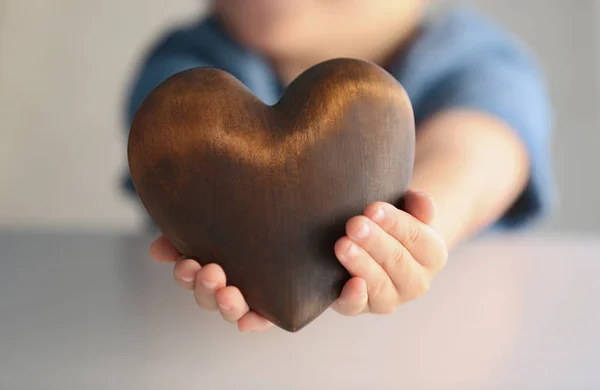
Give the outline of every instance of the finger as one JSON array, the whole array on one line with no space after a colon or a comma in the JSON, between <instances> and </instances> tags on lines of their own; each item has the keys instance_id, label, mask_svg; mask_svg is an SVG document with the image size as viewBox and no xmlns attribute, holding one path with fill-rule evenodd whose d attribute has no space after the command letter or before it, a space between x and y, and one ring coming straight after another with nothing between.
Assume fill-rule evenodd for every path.
<instances>
[{"instance_id":1,"label":"finger","mask_svg":"<svg viewBox=\"0 0 600 390\"><path fill-rule=\"evenodd\" d=\"M368 299L366 288L366 283L363 278L356 277L352 277L345 285L339 297L332 306L334 310L343 315L350 316L354 316L367 311Z\"/></svg>"},{"instance_id":2,"label":"finger","mask_svg":"<svg viewBox=\"0 0 600 390\"><path fill-rule=\"evenodd\" d=\"M386 312L387 308L396 304L397 293L396 288L383 268L362 248L355 242L351 240L347 235L338 240L334 246L334 250L340 262L348 271L352 276L361 278L366 282L367 290L367 298L369 311L378 312Z\"/></svg>"},{"instance_id":3,"label":"finger","mask_svg":"<svg viewBox=\"0 0 600 390\"><path fill-rule=\"evenodd\" d=\"M158 262L175 262L181 257L181 253L172 245L164 235L160 235L150 246L149 251L151 258Z\"/></svg>"},{"instance_id":4,"label":"finger","mask_svg":"<svg viewBox=\"0 0 600 390\"><path fill-rule=\"evenodd\" d=\"M364 252L378 264L393 284L395 293L402 294L405 279L412 273L416 272L416 268L420 267L419 265L402 245L374 222L363 216L357 216L348 221L346 229L348 236L358 244Z\"/></svg>"},{"instance_id":5,"label":"finger","mask_svg":"<svg viewBox=\"0 0 600 390\"><path fill-rule=\"evenodd\" d=\"M406 196L404 202L404 211L408 213L422 222L428 225L432 223L436 213L436 206L432 197L425 193L421 192L409 191Z\"/></svg>"},{"instance_id":6,"label":"finger","mask_svg":"<svg viewBox=\"0 0 600 390\"><path fill-rule=\"evenodd\" d=\"M213 311L217 310L217 304L215 296L218 289L225 287L226 283L226 277L224 272L220 266L216 264L209 264L204 266L198 271L195 285L194 296L197 304L204 309Z\"/></svg>"},{"instance_id":7,"label":"finger","mask_svg":"<svg viewBox=\"0 0 600 390\"><path fill-rule=\"evenodd\" d=\"M242 317L249 312L249 308L242 295L242 294L238 288L233 286L228 286L217 291L216 296L216 300L221 314L224 319L230 322L235 323Z\"/></svg>"},{"instance_id":8,"label":"finger","mask_svg":"<svg viewBox=\"0 0 600 390\"><path fill-rule=\"evenodd\" d=\"M365 224L369 226L369 235L362 238L359 244L364 251L376 262L382 267L392 287L392 293L384 284L384 291L373 292L371 288L368 289L370 311L380 313L390 313L400 304L418 297L428 291L431 278L430 271L420 265L405 247L377 225L365 217L357 217L349 221L348 233L360 228L352 226L355 222L358 226ZM373 298L373 294L378 294L377 298Z\"/></svg>"},{"instance_id":9,"label":"finger","mask_svg":"<svg viewBox=\"0 0 600 390\"><path fill-rule=\"evenodd\" d=\"M250 311L243 316L238 322L238 327L240 331L245 332L262 332L267 330L273 326L271 322L262 316L252 311Z\"/></svg>"},{"instance_id":10,"label":"finger","mask_svg":"<svg viewBox=\"0 0 600 390\"><path fill-rule=\"evenodd\" d=\"M394 247L387 245L377 248L382 244L380 235L374 234L364 239L358 244L368 246L368 250L376 260L386 260L386 268L400 260L411 258L421 265L432 270L440 270L447 260L447 250L443 239L430 227L419 221L409 214L387 203L377 202L367 207L364 214L376 223L369 225L376 232L378 227L401 244L401 247ZM371 237L377 237L381 242L369 242ZM394 251L392 256L380 252L382 251ZM407 251L410 257L406 257ZM389 243L389 239L384 240ZM375 254L376 250L380 253Z\"/></svg>"},{"instance_id":11,"label":"finger","mask_svg":"<svg viewBox=\"0 0 600 390\"><path fill-rule=\"evenodd\" d=\"M193 290L195 286L195 281L198 273L201 268L200 264L197 261L189 259L184 259L176 262L173 268L174 279L181 288L188 290Z\"/></svg>"}]
</instances>

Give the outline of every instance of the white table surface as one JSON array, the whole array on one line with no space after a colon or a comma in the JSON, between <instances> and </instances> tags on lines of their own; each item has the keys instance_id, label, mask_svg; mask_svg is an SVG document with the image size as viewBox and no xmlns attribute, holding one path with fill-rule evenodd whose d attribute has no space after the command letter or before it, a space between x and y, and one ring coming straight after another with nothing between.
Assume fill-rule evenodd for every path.
<instances>
[{"instance_id":1,"label":"white table surface","mask_svg":"<svg viewBox=\"0 0 600 390\"><path fill-rule=\"evenodd\" d=\"M150 237L91 234L0 232L0 389L290 389L463 389L600 389L600 237L562 236L527 236L481 239L456 250L427 295L400 308L394 315L347 318L329 311L295 335L278 329L260 334L242 334L216 314L203 312L195 307L191 294L175 287L170 266L152 263L146 254Z\"/></svg>"}]
</instances>

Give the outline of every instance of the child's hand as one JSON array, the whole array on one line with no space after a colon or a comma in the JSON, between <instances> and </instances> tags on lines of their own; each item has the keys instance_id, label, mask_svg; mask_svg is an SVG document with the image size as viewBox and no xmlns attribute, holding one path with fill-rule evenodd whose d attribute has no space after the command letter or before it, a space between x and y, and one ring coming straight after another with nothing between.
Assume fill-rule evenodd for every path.
<instances>
[{"instance_id":1,"label":"child's hand","mask_svg":"<svg viewBox=\"0 0 600 390\"><path fill-rule=\"evenodd\" d=\"M153 242L150 248L150 254L153 259L159 262L167 262L174 263L174 279L181 288L188 290L193 290L196 303L202 308L212 311L218 310L225 320L237 324L240 331L264 331L271 327L272 323L258 314L250 310L238 288L231 286L226 286L226 277L222 268L216 264L210 264L202 266L194 260L187 259L178 252L165 237L161 236Z\"/></svg>"},{"instance_id":2,"label":"child's hand","mask_svg":"<svg viewBox=\"0 0 600 390\"><path fill-rule=\"evenodd\" d=\"M367 312L376 313L391 313L402 303L415 298L426 292L433 277L445 264L447 257L446 247L441 237L427 225L434 217L434 204L431 198L424 194L410 192L406 198L405 205L406 213L389 204L378 202L367 207L363 216L354 217L347 222L346 235L339 240L334 247L337 256L353 277L346 284L339 299L332 305L335 310L346 315L354 315ZM241 293L236 287L226 285L226 276L221 267L215 264L209 264L202 267L196 261L184 258L162 235L151 245L150 254L156 261L174 263L174 278L180 287L194 291L195 300L200 307L212 311L218 310L225 320L238 324L240 331L265 331L273 325L270 321L250 310ZM368 234L362 238L359 233L364 223L368 228ZM374 218L378 209L384 210L383 219ZM348 251L351 244L357 251Z\"/></svg>"},{"instance_id":3,"label":"child's hand","mask_svg":"<svg viewBox=\"0 0 600 390\"><path fill-rule=\"evenodd\" d=\"M421 193L409 192L405 199L405 212L387 203L377 202L368 206L363 215L350 219L346 226L346 235L338 240L335 245L336 256L353 277L347 282L338 300L334 303L333 308L344 315L355 315L368 312L382 314L393 312L400 304L419 297L427 291L435 274L441 270L447 261L447 251L445 243L441 236L428 225L433 220L435 209L434 201L428 195Z\"/></svg>"}]
</instances>

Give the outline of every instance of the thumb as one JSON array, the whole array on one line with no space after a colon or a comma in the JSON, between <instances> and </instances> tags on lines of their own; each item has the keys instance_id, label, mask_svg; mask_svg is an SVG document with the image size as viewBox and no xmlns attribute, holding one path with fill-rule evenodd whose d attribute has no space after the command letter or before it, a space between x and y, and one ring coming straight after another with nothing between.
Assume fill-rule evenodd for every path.
<instances>
[{"instance_id":1,"label":"thumb","mask_svg":"<svg viewBox=\"0 0 600 390\"><path fill-rule=\"evenodd\" d=\"M418 192L409 190L406 195L403 201L403 205L402 209L425 224L429 225L432 223L436 212L436 206L432 197L424 192Z\"/></svg>"}]
</instances>

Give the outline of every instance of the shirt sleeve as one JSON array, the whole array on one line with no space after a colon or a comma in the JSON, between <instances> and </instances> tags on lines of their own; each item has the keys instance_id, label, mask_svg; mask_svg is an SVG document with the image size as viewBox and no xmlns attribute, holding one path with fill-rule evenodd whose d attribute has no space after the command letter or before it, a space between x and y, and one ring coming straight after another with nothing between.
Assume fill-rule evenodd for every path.
<instances>
[{"instance_id":1,"label":"shirt sleeve","mask_svg":"<svg viewBox=\"0 0 600 390\"><path fill-rule=\"evenodd\" d=\"M543 73L530 53L516 42L495 40L475 55L463 61L437 83L436 87L432 89L427 100L428 112L451 109L464 108L480 110L500 118L514 130L526 147L530 161L530 176L526 187L511 208L501 218L493 228L505 229L522 227L547 216L553 204L554 193L550 154L552 119L551 107L546 89Z\"/></svg>"},{"instance_id":2,"label":"shirt sleeve","mask_svg":"<svg viewBox=\"0 0 600 390\"><path fill-rule=\"evenodd\" d=\"M198 55L198 51L191 36L190 31L183 30L173 32L164 38L151 48L142 62L133 81L133 84L130 89L126 107L126 113L127 125L129 127L137 110L144 100L152 90L165 80L175 74L185 70L201 66L208 66L207 62Z\"/></svg>"}]
</instances>

